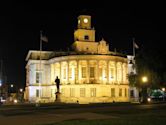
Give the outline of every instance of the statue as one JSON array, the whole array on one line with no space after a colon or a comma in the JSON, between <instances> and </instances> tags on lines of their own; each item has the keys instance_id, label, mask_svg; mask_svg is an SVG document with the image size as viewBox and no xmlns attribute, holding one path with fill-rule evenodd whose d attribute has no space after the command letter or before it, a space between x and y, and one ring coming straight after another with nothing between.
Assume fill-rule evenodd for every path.
<instances>
[{"instance_id":1,"label":"statue","mask_svg":"<svg viewBox=\"0 0 166 125\"><path fill-rule=\"evenodd\" d=\"M59 102L60 102L60 90L59 92L60 88L60 78L59 80L58 75L55 80L56 86L57 88L57 92L55 93L56 95L56 100L54 101Z\"/></svg>"},{"instance_id":2,"label":"statue","mask_svg":"<svg viewBox=\"0 0 166 125\"><path fill-rule=\"evenodd\" d=\"M58 75L55 80L56 85L57 89L57 92L59 92L60 84L60 78L59 80Z\"/></svg>"}]
</instances>

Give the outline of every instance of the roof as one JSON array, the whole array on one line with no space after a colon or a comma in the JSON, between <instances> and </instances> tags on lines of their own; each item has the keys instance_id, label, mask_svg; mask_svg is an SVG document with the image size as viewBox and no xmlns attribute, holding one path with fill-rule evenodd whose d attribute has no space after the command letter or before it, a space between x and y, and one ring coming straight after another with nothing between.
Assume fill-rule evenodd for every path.
<instances>
[{"instance_id":1,"label":"roof","mask_svg":"<svg viewBox=\"0 0 166 125\"><path fill-rule=\"evenodd\" d=\"M48 60L50 56L53 52L54 51L41 51L33 50L29 50L29 51L26 57L26 61L28 61L30 59L39 60L40 58L40 53L41 55L41 59L44 60Z\"/></svg>"},{"instance_id":2,"label":"roof","mask_svg":"<svg viewBox=\"0 0 166 125\"><path fill-rule=\"evenodd\" d=\"M26 56L26 61L31 60L29 59L36 60L40 60L40 53L41 55L41 60L48 60L55 57L65 56L72 55L106 55L115 56L126 57L126 55L119 53L115 52L111 52L110 50L109 54L101 54L93 53L93 54L91 53L83 52L67 51L68 52L62 51L41 51L41 54L40 51L30 50L28 53L27 58Z\"/></svg>"}]
</instances>

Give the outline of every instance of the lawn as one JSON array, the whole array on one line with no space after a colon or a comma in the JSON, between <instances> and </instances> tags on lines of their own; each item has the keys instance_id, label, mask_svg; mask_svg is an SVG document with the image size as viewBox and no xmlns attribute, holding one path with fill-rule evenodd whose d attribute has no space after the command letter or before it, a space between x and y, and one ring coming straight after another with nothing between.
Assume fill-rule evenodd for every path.
<instances>
[{"instance_id":1,"label":"lawn","mask_svg":"<svg viewBox=\"0 0 166 125\"><path fill-rule=\"evenodd\" d=\"M134 108L124 110L120 110L116 111L116 110L111 111L107 111L101 112L103 111L97 111L93 113L96 113L114 116L114 117L110 119L100 120L94 120L78 119L74 119L56 123L44 124L45 125L165 125L166 123L166 107L158 107L156 108L152 108L146 109L136 108L132 109Z\"/></svg>"}]
</instances>

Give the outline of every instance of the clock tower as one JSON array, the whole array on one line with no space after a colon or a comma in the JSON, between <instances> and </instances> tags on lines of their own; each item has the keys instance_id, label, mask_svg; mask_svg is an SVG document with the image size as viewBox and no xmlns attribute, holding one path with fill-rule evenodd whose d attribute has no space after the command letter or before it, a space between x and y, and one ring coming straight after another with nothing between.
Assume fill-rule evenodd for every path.
<instances>
[{"instance_id":1,"label":"clock tower","mask_svg":"<svg viewBox=\"0 0 166 125\"><path fill-rule=\"evenodd\" d=\"M81 15L76 19L78 19L78 23L77 28L74 32L74 38L75 42L73 44L73 48L77 51L81 52L96 53L97 51L97 42L95 42L95 32L94 28L91 27L91 16L87 15Z\"/></svg>"},{"instance_id":2,"label":"clock tower","mask_svg":"<svg viewBox=\"0 0 166 125\"><path fill-rule=\"evenodd\" d=\"M95 40L95 30L91 28L91 16L87 15L80 15L78 18L78 22L77 29L74 33L74 37L75 41L79 41L94 42Z\"/></svg>"},{"instance_id":3,"label":"clock tower","mask_svg":"<svg viewBox=\"0 0 166 125\"><path fill-rule=\"evenodd\" d=\"M86 15L82 15L78 17L78 28L81 29L91 29L91 16Z\"/></svg>"}]
</instances>

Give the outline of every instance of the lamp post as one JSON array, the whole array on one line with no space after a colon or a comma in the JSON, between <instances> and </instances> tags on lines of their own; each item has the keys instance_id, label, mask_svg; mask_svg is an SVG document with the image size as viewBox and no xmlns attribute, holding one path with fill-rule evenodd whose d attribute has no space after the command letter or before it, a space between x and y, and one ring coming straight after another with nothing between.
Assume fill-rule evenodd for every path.
<instances>
[{"instance_id":1,"label":"lamp post","mask_svg":"<svg viewBox=\"0 0 166 125\"><path fill-rule=\"evenodd\" d=\"M9 86L12 88L15 86L12 84Z\"/></svg>"},{"instance_id":2,"label":"lamp post","mask_svg":"<svg viewBox=\"0 0 166 125\"><path fill-rule=\"evenodd\" d=\"M8 89L9 91L9 96L11 99L11 95L14 85L12 84L11 83Z\"/></svg>"},{"instance_id":3,"label":"lamp post","mask_svg":"<svg viewBox=\"0 0 166 125\"><path fill-rule=\"evenodd\" d=\"M1 80L0 82L0 103L2 98L1 96L2 94L2 87L1 89L2 85Z\"/></svg>"},{"instance_id":4,"label":"lamp post","mask_svg":"<svg viewBox=\"0 0 166 125\"><path fill-rule=\"evenodd\" d=\"M19 90L22 94L23 90L21 87Z\"/></svg>"},{"instance_id":5,"label":"lamp post","mask_svg":"<svg viewBox=\"0 0 166 125\"><path fill-rule=\"evenodd\" d=\"M164 87L162 88L163 94L163 101L165 101L166 95L165 96L165 91L166 91Z\"/></svg>"},{"instance_id":6,"label":"lamp post","mask_svg":"<svg viewBox=\"0 0 166 125\"><path fill-rule=\"evenodd\" d=\"M143 98L142 102L145 103L147 102L147 86L148 78L145 76L143 76L142 79L143 84L142 87L142 98Z\"/></svg>"},{"instance_id":7,"label":"lamp post","mask_svg":"<svg viewBox=\"0 0 166 125\"><path fill-rule=\"evenodd\" d=\"M18 94L18 98L21 103L23 100L23 90L24 89L20 88Z\"/></svg>"}]
</instances>

